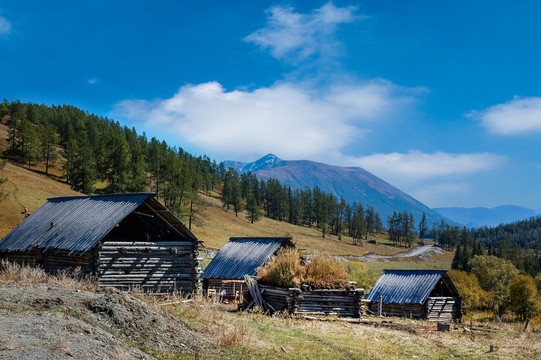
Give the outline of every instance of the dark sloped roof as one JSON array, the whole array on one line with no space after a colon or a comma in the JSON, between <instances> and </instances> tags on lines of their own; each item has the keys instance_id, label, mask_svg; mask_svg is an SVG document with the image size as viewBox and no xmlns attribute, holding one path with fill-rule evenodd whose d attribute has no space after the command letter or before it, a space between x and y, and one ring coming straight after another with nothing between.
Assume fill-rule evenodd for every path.
<instances>
[{"instance_id":1,"label":"dark sloped roof","mask_svg":"<svg viewBox=\"0 0 541 360\"><path fill-rule=\"evenodd\" d=\"M230 241L224 245L209 264L202 275L202 279L243 279L244 275L256 276L257 268L265 264L268 260L282 245L293 246L290 237L276 237L272 238L266 237L252 238L248 237L246 238L230 238Z\"/></svg>"},{"instance_id":2,"label":"dark sloped roof","mask_svg":"<svg viewBox=\"0 0 541 360\"><path fill-rule=\"evenodd\" d=\"M456 289L450 280L445 270L385 270L384 274L380 277L366 298L373 302L377 301L380 295L382 298L382 302L386 304L390 303L403 304L423 303L441 278L445 275L447 284L453 292L457 293Z\"/></svg>"},{"instance_id":3,"label":"dark sloped roof","mask_svg":"<svg viewBox=\"0 0 541 360\"><path fill-rule=\"evenodd\" d=\"M53 249L58 250L68 250L72 254L81 254L89 250L112 230L119 223L147 199L154 209L170 222L174 226L189 237L195 239L193 235L181 222L153 197L153 193L133 193L131 194L122 194L52 198L22 222L0 242L0 251L27 251L37 248L45 250Z\"/></svg>"}]
</instances>

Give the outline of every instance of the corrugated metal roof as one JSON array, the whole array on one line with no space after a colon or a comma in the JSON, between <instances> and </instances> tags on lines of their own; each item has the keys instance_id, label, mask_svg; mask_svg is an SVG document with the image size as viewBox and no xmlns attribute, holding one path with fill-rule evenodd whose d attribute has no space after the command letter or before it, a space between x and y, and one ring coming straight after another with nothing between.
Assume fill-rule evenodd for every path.
<instances>
[{"instance_id":1,"label":"corrugated metal roof","mask_svg":"<svg viewBox=\"0 0 541 360\"><path fill-rule=\"evenodd\" d=\"M248 275L255 276L258 267L262 266L281 246L286 244L292 246L291 238L287 237L272 238L266 237L261 237L257 238L230 238L230 241L224 245L209 264L202 275L202 279L243 279L244 275Z\"/></svg>"},{"instance_id":2,"label":"corrugated metal roof","mask_svg":"<svg viewBox=\"0 0 541 360\"><path fill-rule=\"evenodd\" d=\"M403 304L424 303L424 302L438 282L446 272L446 270L386 270L374 286L367 297L367 299L373 302L378 301L379 296L382 296L382 302L386 304L390 303Z\"/></svg>"},{"instance_id":3,"label":"corrugated metal roof","mask_svg":"<svg viewBox=\"0 0 541 360\"><path fill-rule=\"evenodd\" d=\"M153 193L136 193L132 194L122 194L52 198L45 204L29 216L0 242L0 251L26 251L36 248L45 250L52 249L68 250L72 254L83 253L89 250L108 233L121 221L148 198L152 197Z\"/></svg>"}]
</instances>

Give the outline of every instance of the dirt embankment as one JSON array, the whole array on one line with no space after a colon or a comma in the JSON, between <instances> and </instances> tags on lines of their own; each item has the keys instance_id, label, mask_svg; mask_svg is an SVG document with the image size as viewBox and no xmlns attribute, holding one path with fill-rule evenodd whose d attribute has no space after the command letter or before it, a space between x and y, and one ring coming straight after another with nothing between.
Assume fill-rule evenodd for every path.
<instances>
[{"instance_id":1,"label":"dirt embankment","mask_svg":"<svg viewBox=\"0 0 541 360\"><path fill-rule=\"evenodd\" d=\"M208 353L210 347L208 342L185 322L159 310L140 300L116 289L105 289L94 293L85 291L65 289L45 284L29 287L18 287L14 285L0 285L0 359L61 359L65 358L88 359L150 359L161 354L181 354L192 356L201 351Z\"/></svg>"}]
</instances>

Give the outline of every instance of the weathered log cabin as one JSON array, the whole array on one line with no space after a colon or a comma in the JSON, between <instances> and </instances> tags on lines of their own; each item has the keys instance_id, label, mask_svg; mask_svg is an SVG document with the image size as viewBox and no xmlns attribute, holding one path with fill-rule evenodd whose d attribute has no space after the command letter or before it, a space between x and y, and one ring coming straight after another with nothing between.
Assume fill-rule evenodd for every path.
<instances>
[{"instance_id":1,"label":"weathered log cabin","mask_svg":"<svg viewBox=\"0 0 541 360\"><path fill-rule=\"evenodd\" d=\"M289 247L294 247L290 237L236 237L231 239L220 250L215 256L204 271L202 275L204 291L213 290L222 295L224 299L233 300L235 296L247 290L244 279L244 275L255 276L258 268L262 266L274 255L282 248Z\"/></svg>"},{"instance_id":2,"label":"weathered log cabin","mask_svg":"<svg viewBox=\"0 0 541 360\"><path fill-rule=\"evenodd\" d=\"M129 288L136 287L157 292L181 291L188 293L200 288L199 250L201 243L177 217L168 210L150 192L106 195L52 198L23 221L0 242L0 257L16 262L39 265L49 273L80 268L81 274L92 274L97 276L99 285L105 287Z\"/></svg>"},{"instance_id":3,"label":"weathered log cabin","mask_svg":"<svg viewBox=\"0 0 541 360\"><path fill-rule=\"evenodd\" d=\"M418 318L433 321L448 321L455 320L460 321L462 316L462 299L446 270L386 270L374 286L367 297L370 302L369 308L371 312L378 314L381 305L381 315Z\"/></svg>"}]
</instances>

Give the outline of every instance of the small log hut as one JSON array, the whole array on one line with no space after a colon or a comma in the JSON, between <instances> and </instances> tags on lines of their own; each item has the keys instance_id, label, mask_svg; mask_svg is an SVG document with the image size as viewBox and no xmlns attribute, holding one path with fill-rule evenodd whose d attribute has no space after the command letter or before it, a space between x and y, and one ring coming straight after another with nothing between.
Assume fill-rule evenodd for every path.
<instances>
[{"instance_id":1,"label":"small log hut","mask_svg":"<svg viewBox=\"0 0 541 360\"><path fill-rule=\"evenodd\" d=\"M126 289L136 287L161 293L176 291L187 293L200 289L200 284L199 251L202 244L180 220L160 203L151 192L123 194L52 198L23 221L0 242L0 257L14 262L38 265L50 273L80 268L80 273L97 275L99 286Z\"/></svg>"},{"instance_id":2,"label":"small log hut","mask_svg":"<svg viewBox=\"0 0 541 360\"><path fill-rule=\"evenodd\" d=\"M285 311L291 315L334 315L342 317L353 317L358 318L362 316L363 310L362 298L364 295L364 289L358 289L353 285L348 288L338 289L313 289L308 286L302 286L299 288L282 288L260 284L254 279L250 282L246 281L250 291L245 293L244 302L238 306L240 310L246 310L250 308L254 305L258 305L263 311L268 311L271 313Z\"/></svg>"},{"instance_id":3,"label":"small log hut","mask_svg":"<svg viewBox=\"0 0 541 360\"><path fill-rule=\"evenodd\" d=\"M369 310L378 315L381 297L381 315L388 316L410 317L420 319L445 322L453 321L460 321L462 317L462 299L446 270L386 270L368 294L367 299L370 303Z\"/></svg>"},{"instance_id":4,"label":"small log hut","mask_svg":"<svg viewBox=\"0 0 541 360\"><path fill-rule=\"evenodd\" d=\"M211 261L202 274L203 284L204 291L208 293L208 290L215 290L217 294L221 294L223 299L230 300L235 300L236 294L241 294L247 290L244 279L244 275L255 276L258 268L262 266L274 255L282 248L294 246L290 237L235 237L230 239L228 243L224 245Z\"/></svg>"}]
</instances>

